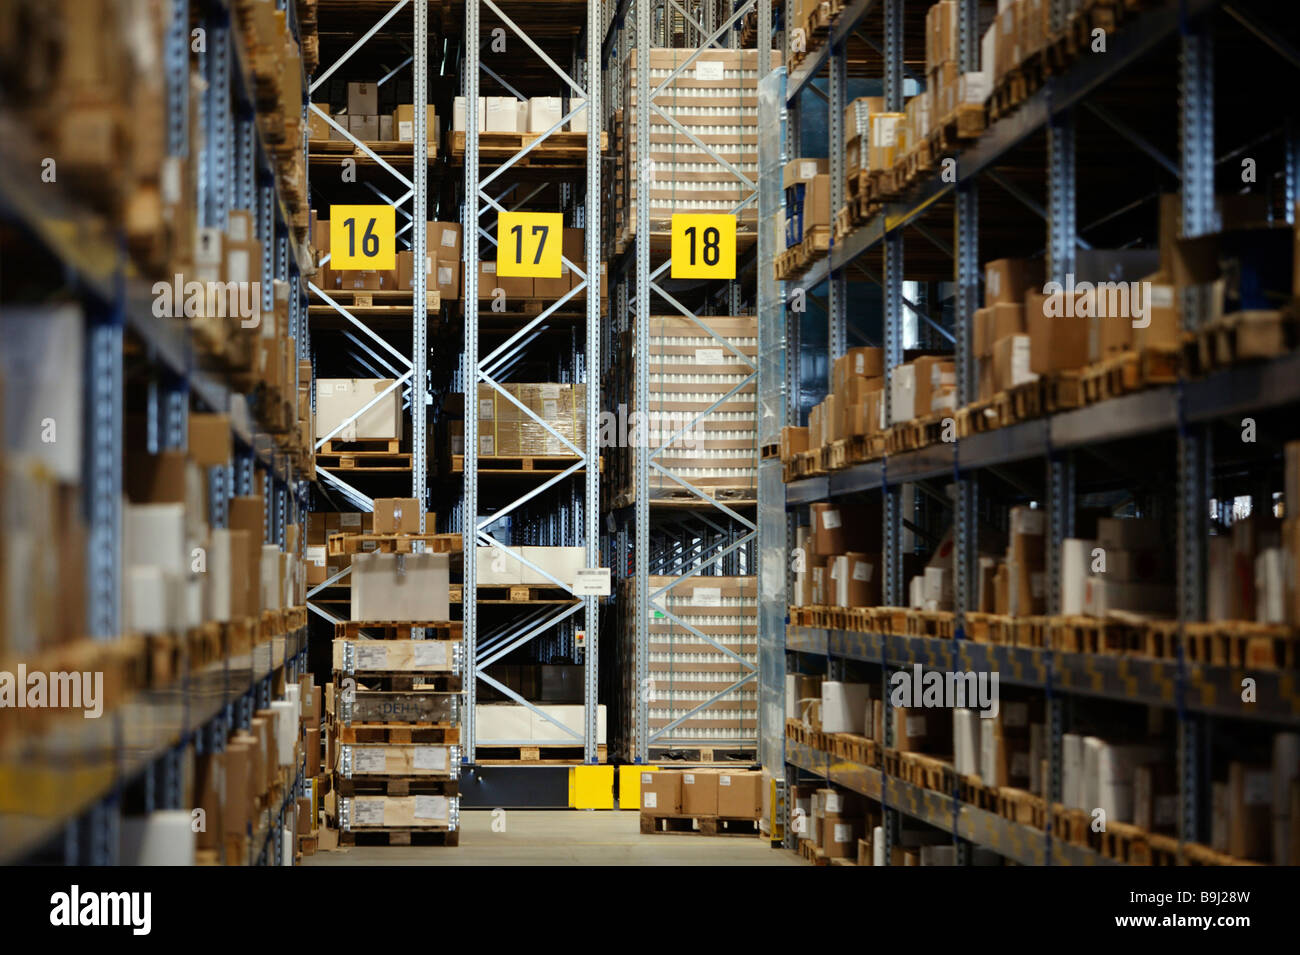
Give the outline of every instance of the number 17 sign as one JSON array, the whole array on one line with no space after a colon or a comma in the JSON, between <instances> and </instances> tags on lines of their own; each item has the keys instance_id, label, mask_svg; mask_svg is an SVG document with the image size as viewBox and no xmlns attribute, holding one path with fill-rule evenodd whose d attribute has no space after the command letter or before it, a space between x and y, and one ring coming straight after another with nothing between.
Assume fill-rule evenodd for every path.
<instances>
[{"instance_id":1,"label":"number 17 sign","mask_svg":"<svg viewBox=\"0 0 1300 955\"><path fill-rule=\"evenodd\" d=\"M736 218L730 214L673 214L671 224L671 278L735 279L736 275Z\"/></svg>"}]
</instances>

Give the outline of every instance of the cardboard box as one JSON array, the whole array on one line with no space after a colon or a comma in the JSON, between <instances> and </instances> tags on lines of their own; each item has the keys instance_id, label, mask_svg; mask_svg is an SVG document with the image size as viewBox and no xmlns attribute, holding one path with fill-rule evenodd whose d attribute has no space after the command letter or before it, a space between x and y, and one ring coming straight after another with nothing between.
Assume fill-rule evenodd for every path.
<instances>
[{"instance_id":1,"label":"cardboard box","mask_svg":"<svg viewBox=\"0 0 1300 955\"><path fill-rule=\"evenodd\" d=\"M466 97L462 96L455 96L453 103L453 131L464 132L467 128L466 124L467 120ZM480 132L486 131L486 99L478 96L477 107L477 127Z\"/></svg>"},{"instance_id":2,"label":"cardboard box","mask_svg":"<svg viewBox=\"0 0 1300 955\"><path fill-rule=\"evenodd\" d=\"M363 408L395 381L387 379L317 379L316 433L322 437L337 429L347 419ZM366 411L343 426L332 438L341 441L353 441L361 439L401 439L402 430L401 387L394 387Z\"/></svg>"},{"instance_id":3,"label":"cardboard box","mask_svg":"<svg viewBox=\"0 0 1300 955\"><path fill-rule=\"evenodd\" d=\"M481 260L479 264L478 283L478 296L480 300L495 298L495 289L500 288L504 293L508 301L512 298L532 298L534 291L532 278L498 276L496 268L496 261Z\"/></svg>"},{"instance_id":4,"label":"cardboard box","mask_svg":"<svg viewBox=\"0 0 1300 955\"><path fill-rule=\"evenodd\" d=\"M437 622L449 620L449 567L447 554L395 554L372 553L354 555L351 564L351 619L370 622L401 621Z\"/></svg>"},{"instance_id":5,"label":"cardboard box","mask_svg":"<svg viewBox=\"0 0 1300 955\"><path fill-rule=\"evenodd\" d=\"M363 142L369 143L380 141L379 126L379 117L375 115L350 114L347 118L347 128L352 135Z\"/></svg>"},{"instance_id":6,"label":"cardboard box","mask_svg":"<svg viewBox=\"0 0 1300 955\"><path fill-rule=\"evenodd\" d=\"M1048 315L1048 297L1032 291L1025 298L1025 312L1026 324L1031 341L1031 371L1040 375L1081 367L1087 363L1091 325L1089 318Z\"/></svg>"},{"instance_id":7,"label":"cardboard box","mask_svg":"<svg viewBox=\"0 0 1300 955\"><path fill-rule=\"evenodd\" d=\"M1031 369L1031 355L1032 345L1029 335L1013 334L1002 337L995 342L993 352L994 383L997 390L1002 391L1037 380L1038 376Z\"/></svg>"},{"instance_id":8,"label":"cardboard box","mask_svg":"<svg viewBox=\"0 0 1300 955\"><path fill-rule=\"evenodd\" d=\"M697 770L681 773L681 814L698 817L715 817L718 813L719 774L711 771Z\"/></svg>"},{"instance_id":9,"label":"cardboard box","mask_svg":"<svg viewBox=\"0 0 1300 955\"><path fill-rule=\"evenodd\" d=\"M374 532L378 534L419 534L419 528L421 507L417 499L397 498L375 498L373 516L374 524Z\"/></svg>"},{"instance_id":10,"label":"cardboard box","mask_svg":"<svg viewBox=\"0 0 1300 955\"><path fill-rule=\"evenodd\" d=\"M554 126L558 125L563 116L562 102L560 97L535 96L529 99L527 105L527 126L526 131L530 133L545 133Z\"/></svg>"},{"instance_id":11,"label":"cardboard box","mask_svg":"<svg viewBox=\"0 0 1300 955\"><path fill-rule=\"evenodd\" d=\"M677 771L646 771L641 773L641 805L643 810L654 810L656 814L676 814L682 812L682 774Z\"/></svg>"},{"instance_id":12,"label":"cardboard box","mask_svg":"<svg viewBox=\"0 0 1300 955\"><path fill-rule=\"evenodd\" d=\"M309 139L314 141L319 140L329 140L332 128L327 120L317 115L315 111L308 110L308 119ZM329 103L316 103L311 104L328 116L330 112Z\"/></svg>"},{"instance_id":13,"label":"cardboard box","mask_svg":"<svg viewBox=\"0 0 1300 955\"><path fill-rule=\"evenodd\" d=\"M865 727L865 708L870 694L871 684L824 680L821 684L821 709L822 731L828 733L850 733L862 735Z\"/></svg>"},{"instance_id":14,"label":"cardboard box","mask_svg":"<svg viewBox=\"0 0 1300 955\"><path fill-rule=\"evenodd\" d=\"M763 800L762 786L763 778L761 773L753 772L719 773L718 778L717 817L729 819L733 818L746 819L757 817Z\"/></svg>"},{"instance_id":15,"label":"cardboard box","mask_svg":"<svg viewBox=\"0 0 1300 955\"><path fill-rule=\"evenodd\" d=\"M377 115L379 111L378 106L378 88L376 84L370 83L347 83L347 111L350 117L355 117L361 115Z\"/></svg>"},{"instance_id":16,"label":"cardboard box","mask_svg":"<svg viewBox=\"0 0 1300 955\"><path fill-rule=\"evenodd\" d=\"M514 97L491 96L486 98L485 132L508 132L512 133L524 131L520 129L518 100Z\"/></svg>"},{"instance_id":17,"label":"cardboard box","mask_svg":"<svg viewBox=\"0 0 1300 955\"><path fill-rule=\"evenodd\" d=\"M858 840L862 837L864 829L861 820L851 818L825 817L820 821L822 826L820 847L825 855L832 858L848 858L856 856Z\"/></svg>"},{"instance_id":18,"label":"cardboard box","mask_svg":"<svg viewBox=\"0 0 1300 955\"><path fill-rule=\"evenodd\" d=\"M782 428L780 443L780 456L783 461L791 459L795 453L807 452L809 446L808 435L809 429L806 427L786 426Z\"/></svg>"},{"instance_id":19,"label":"cardboard box","mask_svg":"<svg viewBox=\"0 0 1300 955\"><path fill-rule=\"evenodd\" d=\"M393 141L413 142L414 134L415 116L413 103L398 106L391 116ZM439 141L439 127L437 114L434 105L426 105L426 138L428 143L432 144L436 147Z\"/></svg>"},{"instance_id":20,"label":"cardboard box","mask_svg":"<svg viewBox=\"0 0 1300 955\"><path fill-rule=\"evenodd\" d=\"M1019 259L1001 259L987 262L985 266L985 306L1001 304L1021 304L1028 292L1040 290L1043 282L1043 267L1041 262Z\"/></svg>"}]
</instances>

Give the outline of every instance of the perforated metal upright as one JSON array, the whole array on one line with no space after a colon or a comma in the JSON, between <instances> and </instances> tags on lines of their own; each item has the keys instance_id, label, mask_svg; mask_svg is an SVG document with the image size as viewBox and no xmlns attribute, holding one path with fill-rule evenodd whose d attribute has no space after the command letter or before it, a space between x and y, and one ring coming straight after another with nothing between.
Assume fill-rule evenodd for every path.
<instances>
[{"instance_id":1,"label":"perforated metal upright","mask_svg":"<svg viewBox=\"0 0 1300 955\"><path fill-rule=\"evenodd\" d=\"M428 480L427 409L429 402L427 312L427 277L423 269L412 270L412 344L409 358L312 281L306 283L310 293L344 319L348 354L362 367L370 369L375 376L390 375L395 381L329 432L317 435L316 451L394 391L409 393L411 414L411 496L420 501L420 533L426 533L425 516L429 508ZM409 225L399 228L399 235L410 229L413 258L422 262L426 254L427 231L413 226L428 220L428 177L427 110L416 109L413 116L412 173L409 178L313 103L306 106L307 113L321 119L406 189L392 198L368 182L369 190L393 208ZM413 29L410 63L414 103L428 101L428 4L411 4ZM409 0L398 0L332 64L313 78L309 92L314 92L409 5ZM373 499L330 469L316 465L316 475L361 511L373 511ZM340 619L310 598L351 575L347 566L308 592L308 609L333 625ZM295 283L296 270L288 268L287 234L280 233L275 244L277 276ZM296 301L304 334L297 338L300 360L309 358L310 329L305 306L294 287L290 301ZM273 246L264 236L264 252L268 257ZM263 205L271 204L270 190L264 190ZM328 253L316 265L325 266L331 257ZM268 260L263 266L268 272L273 264ZM410 202L410 213L403 207Z\"/></svg>"},{"instance_id":2,"label":"perforated metal upright","mask_svg":"<svg viewBox=\"0 0 1300 955\"><path fill-rule=\"evenodd\" d=\"M663 595L682 582L690 579L757 541L757 523L704 492L656 460L686 430L685 426L656 447L640 450L634 460L635 563L636 597L634 634L636 690L635 695L635 759L640 762L648 761L650 744L674 730L684 722L758 678L758 668L668 609ZM750 194L731 210L734 214L758 201L758 185L683 126L658 104L659 97L708 49L723 46L733 26L752 10L758 10L761 22L770 22L770 0L746 0L733 8L729 16L659 82L652 87L649 55L654 5L652 0L631 0L635 6L636 47L643 52L636 78L637 196L635 242L635 408L649 409L649 349L652 300L657 296L686 318L697 323L709 336L749 367L747 377L692 420L690 428L737 392L758 382L758 366L730 343L720 338L665 288L660 279L671 274L671 257L652 268L650 197L654 178L649 146L652 113L691 141L702 153L733 175ZM643 689L649 679L649 617L658 613L738 663L745 673L740 679L652 732L649 719L649 702ZM742 530L714 547L694 547L683 537L681 559L669 564L672 580L651 590L651 524L650 475L652 471L680 486L708 505L707 513L717 512ZM759 35L760 48L770 44L770 36ZM767 267L760 258L759 269Z\"/></svg>"},{"instance_id":3,"label":"perforated metal upright","mask_svg":"<svg viewBox=\"0 0 1300 955\"><path fill-rule=\"evenodd\" d=\"M477 604L478 546L494 548L574 595L574 581L560 580L524 557L513 545L495 539L487 529L505 515L526 515L527 544L584 546L586 567L599 567L599 456L598 438L601 324L600 279L601 47L604 34L600 3L586 4L584 76L562 68L494 0L467 0L465 7L465 54L462 87L466 103L463 242L465 326L462 378L467 401L472 401L482 383L562 443L576 459L573 464L483 517L478 472L480 449L476 415L465 415L462 535L464 546L463 608L466 657L472 662L466 683L463 760L473 764L480 741L474 721L478 682L488 684L555 730L554 739L492 740L499 745L582 745L586 763L598 760L598 598L588 595L560 609L535 611L490 633L482 632ZM587 125L582 222L586 222L583 263L564 261L580 280L578 285L543 309L485 355L480 355L478 273L480 237L496 247L495 227L479 225L484 214L508 211L487 188L585 110ZM481 177L479 166L478 100L481 70L511 88L481 57L481 17L486 8L561 80L576 103L557 123ZM586 383L586 429L578 446L502 387L513 357L522 351L532 333L581 292L585 297L585 329L581 354L574 338L567 361L562 362L561 381ZM583 731L579 733L486 672L490 665L549 632L575 653L575 621L580 611L584 627L583 655L584 709ZM580 475L582 494L552 505L524 506Z\"/></svg>"}]
</instances>

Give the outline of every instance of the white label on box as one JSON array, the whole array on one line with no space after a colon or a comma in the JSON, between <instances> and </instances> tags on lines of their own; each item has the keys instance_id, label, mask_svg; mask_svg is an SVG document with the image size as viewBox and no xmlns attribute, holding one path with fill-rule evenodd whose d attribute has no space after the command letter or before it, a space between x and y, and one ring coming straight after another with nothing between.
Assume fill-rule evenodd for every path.
<instances>
[{"instance_id":1,"label":"white label on box","mask_svg":"<svg viewBox=\"0 0 1300 955\"><path fill-rule=\"evenodd\" d=\"M846 843L852 840L852 827L850 824L838 823L833 824L833 841L836 843Z\"/></svg>"},{"instance_id":2,"label":"white label on box","mask_svg":"<svg viewBox=\"0 0 1300 955\"><path fill-rule=\"evenodd\" d=\"M437 271L437 284L441 286L444 285L451 285L453 281L453 268L450 266L439 265Z\"/></svg>"},{"instance_id":3,"label":"white label on box","mask_svg":"<svg viewBox=\"0 0 1300 955\"><path fill-rule=\"evenodd\" d=\"M692 606L717 606L721 604L721 587L704 587L696 586L693 593L692 600Z\"/></svg>"},{"instance_id":4,"label":"white label on box","mask_svg":"<svg viewBox=\"0 0 1300 955\"><path fill-rule=\"evenodd\" d=\"M815 178L817 174L817 165L815 161L802 161L799 166L799 179L804 180L811 180Z\"/></svg>"},{"instance_id":5,"label":"white label on box","mask_svg":"<svg viewBox=\"0 0 1300 955\"><path fill-rule=\"evenodd\" d=\"M318 397L323 396L331 396L334 392L334 386L333 382L318 380L317 385L318 393Z\"/></svg>"},{"instance_id":6,"label":"white label on box","mask_svg":"<svg viewBox=\"0 0 1300 955\"><path fill-rule=\"evenodd\" d=\"M456 230L452 229L443 229L440 242L443 247L455 247L458 234Z\"/></svg>"},{"instance_id":7,"label":"white label on box","mask_svg":"<svg viewBox=\"0 0 1300 955\"><path fill-rule=\"evenodd\" d=\"M575 595L582 596L609 596L611 592L611 576L609 568L579 568L577 572L573 587Z\"/></svg>"},{"instance_id":8,"label":"white label on box","mask_svg":"<svg viewBox=\"0 0 1300 955\"><path fill-rule=\"evenodd\" d=\"M553 421L558 418L558 400L552 399L546 400L545 398L542 403L543 405L543 418L549 421Z\"/></svg>"},{"instance_id":9,"label":"white label on box","mask_svg":"<svg viewBox=\"0 0 1300 955\"><path fill-rule=\"evenodd\" d=\"M843 811L844 805L842 794L837 793L829 793L824 796L823 807L824 814L836 815Z\"/></svg>"},{"instance_id":10,"label":"white label on box","mask_svg":"<svg viewBox=\"0 0 1300 955\"><path fill-rule=\"evenodd\" d=\"M719 780L719 786L731 786L731 777L728 775L720 775Z\"/></svg>"},{"instance_id":11,"label":"white label on box","mask_svg":"<svg viewBox=\"0 0 1300 955\"><path fill-rule=\"evenodd\" d=\"M446 665L448 660L447 641L419 641L414 644L414 662L416 667L442 667Z\"/></svg>"},{"instance_id":12,"label":"white label on box","mask_svg":"<svg viewBox=\"0 0 1300 955\"><path fill-rule=\"evenodd\" d=\"M357 773L384 773L386 769L386 756L384 750L376 748L353 748L353 771Z\"/></svg>"},{"instance_id":13,"label":"white label on box","mask_svg":"<svg viewBox=\"0 0 1300 955\"><path fill-rule=\"evenodd\" d=\"M384 799L363 799L352 799L352 825L382 826L384 822Z\"/></svg>"},{"instance_id":14,"label":"white label on box","mask_svg":"<svg viewBox=\"0 0 1300 955\"><path fill-rule=\"evenodd\" d=\"M1158 308L1172 308L1174 304L1174 287L1166 285L1151 285L1149 288L1149 305Z\"/></svg>"},{"instance_id":15,"label":"white label on box","mask_svg":"<svg viewBox=\"0 0 1300 955\"><path fill-rule=\"evenodd\" d=\"M481 435L479 443L479 454L484 455L491 456L495 454L494 437L491 435Z\"/></svg>"},{"instance_id":16,"label":"white label on box","mask_svg":"<svg viewBox=\"0 0 1300 955\"><path fill-rule=\"evenodd\" d=\"M838 509L831 508L822 511L824 529L831 530L839 528L842 524Z\"/></svg>"},{"instance_id":17,"label":"white label on box","mask_svg":"<svg viewBox=\"0 0 1300 955\"><path fill-rule=\"evenodd\" d=\"M227 266L228 274L228 281L235 283L244 284L249 281L250 257L247 250L232 250L228 252Z\"/></svg>"},{"instance_id":18,"label":"white label on box","mask_svg":"<svg viewBox=\"0 0 1300 955\"><path fill-rule=\"evenodd\" d=\"M377 550L377 541L362 541L362 552L371 552Z\"/></svg>"},{"instance_id":19,"label":"white label on box","mask_svg":"<svg viewBox=\"0 0 1300 955\"><path fill-rule=\"evenodd\" d=\"M926 726L925 716L910 716L906 718L906 732L908 737L925 736Z\"/></svg>"},{"instance_id":20,"label":"white label on box","mask_svg":"<svg viewBox=\"0 0 1300 955\"><path fill-rule=\"evenodd\" d=\"M484 273L496 275L496 262L494 261L489 262L485 261L481 263Z\"/></svg>"},{"instance_id":21,"label":"white label on box","mask_svg":"<svg viewBox=\"0 0 1300 955\"><path fill-rule=\"evenodd\" d=\"M354 644L357 669L365 670L384 669L388 665L387 648L384 644L374 645Z\"/></svg>"},{"instance_id":22,"label":"white label on box","mask_svg":"<svg viewBox=\"0 0 1300 955\"><path fill-rule=\"evenodd\" d=\"M695 79L713 81L724 79L724 65L722 61L714 61L698 60L695 71Z\"/></svg>"},{"instance_id":23,"label":"white label on box","mask_svg":"<svg viewBox=\"0 0 1300 955\"><path fill-rule=\"evenodd\" d=\"M688 785L693 785L695 782L695 778L694 774L690 773L684 773L683 776L683 784Z\"/></svg>"},{"instance_id":24,"label":"white label on box","mask_svg":"<svg viewBox=\"0 0 1300 955\"><path fill-rule=\"evenodd\" d=\"M423 795L416 795L415 800L414 817L418 819L442 819L448 816L447 807L447 798L443 796Z\"/></svg>"},{"instance_id":25,"label":"white label on box","mask_svg":"<svg viewBox=\"0 0 1300 955\"><path fill-rule=\"evenodd\" d=\"M413 137L414 133L412 120L406 120L404 121L399 121L398 128L398 137L399 141L413 141Z\"/></svg>"},{"instance_id":26,"label":"white label on box","mask_svg":"<svg viewBox=\"0 0 1300 955\"><path fill-rule=\"evenodd\" d=\"M641 775L641 780L642 784L647 785L652 782L652 774L649 772L643 772Z\"/></svg>"},{"instance_id":27,"label":"white label on box","mask_svg":"<svg viewBox=\"0 0 1300 955\"><path fill-rule=\"evenodd\" d=\"M351 512L340 513L339 522L341 527L362 527L361 513Z\"/></svg>"},{"instance_id":28,"label":"white label on box","mask_svg":"<svg viewBox=\"0 0 1300 955\"><path fill-rule=\"evenodd\" d=\"M325 545L312 545L307 548L306 553L307 561L317 566L324 567L326 564L327 551Z\"/></svg>"},{"instance_id":29,"label":"white label on box","mask_svg":"<svg viewBox=\"0 0 1300 955\"><path fill-rule=\"evenodd\" d=\"M874 565L865 561L854 561L853 580L868 582L872 579L874 569Z\"/></svg>"},{"instance_id":30,"label":"white label on box","mask_svg":"<svg viewBox=\"0 0 1300 955\"><path fill-rule=\"evenodd\" d=\"M724 360L723 348L697 348L695 352L695 360L697 364L713 365L722 364Z\"/></svg>"},{"instance_id":31,"label":"white label on box","mask_svg":"<svg viewBox=\"0 0 1300 955\"><path fill-rule=\"evenodd\" d=\"M1244 773L1243 788L1243 801L1246 806L1270 805L1272 801L1272 780L1271 773L1267 771L1248 771Z\"/></svg>"},{"instance_id":32,"label":"white label on box","mask_svg":"<svg viewBox=\"0 0 1300 955\"><path fill-rule=\"evenodd\" d=\"M830 571L830 580L839 580L839 573L841 562L836 558L832 563Z\"/></svg>"},{"instance_id":33,"label":"white label on box","mask_svg":"<svg viewBox=\"0 0 1300 955\"><path fill-rule=\"evenodd\" d=\"M479 400L479 419L492 419L494 415L494 399L489 398Z\"/></svg>"},{"instance_id":34,"label":"white label on box","mask_svg":"<svg viewBox=\"0 0 1300 955\"><path fill-rule=\"evenodd\" d=\"M645 808L657 808L657 794L654 792L645 792L642 801ZM649 774L642 774L648 778Z\"/></svg>"},{"instance_id":35,"label":"white label on box","mask_svg":"<svg viewBox=\"0 0 1300 955\"><path fill-rule=\"evenodd\" d=\"M442 771L446 770L448 763L448 755L445 747L437 746L416 746L414 753L414 768L423 770Z\"/></svg>"}]
</instances>

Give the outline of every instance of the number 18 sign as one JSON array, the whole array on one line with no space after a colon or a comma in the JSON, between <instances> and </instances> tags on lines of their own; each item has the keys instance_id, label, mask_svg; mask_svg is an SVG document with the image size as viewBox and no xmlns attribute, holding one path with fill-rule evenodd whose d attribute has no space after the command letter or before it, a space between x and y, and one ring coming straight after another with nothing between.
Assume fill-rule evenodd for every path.
<instances>
[{"instance_id":1,"label":"number 18 sign","mask_svg":"<svg viewBox=\"0 0 1300 955\"><path fill-rule=\"evenodd\" d=\"M673 214L671 224L671 278L735 279L736 275L736 218L730 214Z\"/></svg>"}]
</instances>

